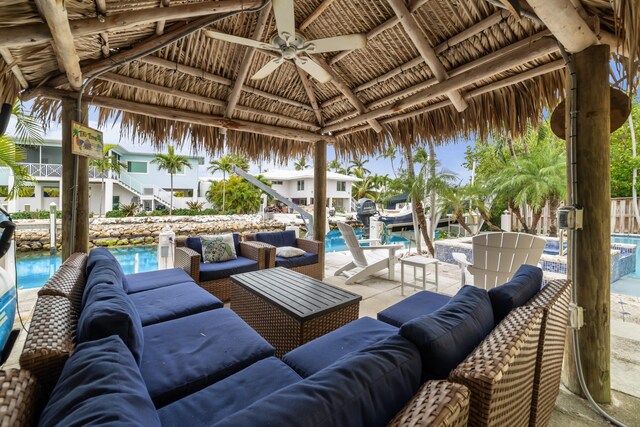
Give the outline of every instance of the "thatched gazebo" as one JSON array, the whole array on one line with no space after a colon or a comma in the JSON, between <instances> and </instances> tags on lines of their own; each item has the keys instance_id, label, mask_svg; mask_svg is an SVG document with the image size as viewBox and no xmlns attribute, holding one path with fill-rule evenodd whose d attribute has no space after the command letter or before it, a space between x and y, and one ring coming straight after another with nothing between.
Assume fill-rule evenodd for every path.
<instances>
[{"instance_id":1,"label":"thatched gazebo","mask_svg":"<svg viewBox=\"0 0 640 427\"><path fill-rule=\"evenodd\" d=\"M621 66L615 76L627 92L634 88L640 49L640 8L635 0L531 0L527 2L515 0L303 0L289 1L235 0L158 0L154 1L0 0L0 96L3 102L34 99L36 114L47 121L60 120L63 125L63 195L77 191L77 198L65 197L63 205L64 252L88 249L88 184L86 159L71 155L70 120L86 120L86 105L98 106L100 121L120 119L124 133L160 144L169 142L216 154L227 148L256 160L263 158L282 160L311 154L315 161L315 217L325 217L325 194L326 144L332 144L340 156L363 156L381 151L391 143L410 146L426 139L441 143L461 135L485 136L495 130L516 136L535 124L565 96L565 64L558 42L573 56L578 148L574 154L580 203L587 207L576 264L587 325L581 331L584 341L598 345L584 357L589 386L599 401L609 400L609 284L608 229L609 225L608 102L610 62ZM307 41L352 34L364 35L350 40L360 48L314 54ZM295 18L285 26L287 4L295 3ZM316 221L315 238L324 237L324 221ZM232 35L256 41L252 46L241 45ZM268 73L262 68L271 61L273 72ZM81 90L83 94L79 112L76 101ZM303 52L289 55L291 45ZM262 80L250 79L260 70ZM282 35L297 32L297 39Z\"/></svg>"}]
</instances>

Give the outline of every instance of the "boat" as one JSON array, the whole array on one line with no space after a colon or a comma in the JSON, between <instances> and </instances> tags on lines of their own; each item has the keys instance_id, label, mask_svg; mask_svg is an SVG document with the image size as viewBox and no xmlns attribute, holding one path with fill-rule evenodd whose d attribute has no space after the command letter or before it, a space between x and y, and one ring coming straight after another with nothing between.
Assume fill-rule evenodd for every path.
<instances>
[{"instance_id":1,"label":"boat","mask_svg":"<svg viewBox=\"0 0 640 427\"><path fill-rule=\"evenodd\" d=\"M12 246L12 239L15 226L7 212L0 208L0 227L3 231L0 237L0 351L6 354L4 350L10 337L13 327L17 305L15 281L11 274L15 269L15 258L10 256L9 250Z\"/></svg>"},{"instance_id":2,"label":"boat","mask_svg":"<svg viewBox=\"0 0 640 427\"><path fill-rule=\"evenodd\" d=\"M381 215L378 217L378 221L383 222L386 226L389 232L403 231L414 230L413 219L413 215L411 207L411 204L407 204L398 212L394 213L390 213L386 215Z\"/></svg>"}]
</instances>

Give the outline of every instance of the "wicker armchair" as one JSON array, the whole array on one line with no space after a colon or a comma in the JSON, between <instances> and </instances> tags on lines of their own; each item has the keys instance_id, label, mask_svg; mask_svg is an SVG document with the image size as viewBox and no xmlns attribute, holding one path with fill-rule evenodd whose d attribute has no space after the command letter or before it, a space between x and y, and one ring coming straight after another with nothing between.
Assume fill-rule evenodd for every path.
<instances>
[{"instance_id":1,"label":"wicker armchair","mask_svg":"<svg viewBox=\"0 0 640 427\"><path fill-rule=\"evenodd\" d=\"M418 391L411 400L394 418L387 427L414 426L453 427L464 427L468 425L470 392L464 385L443 381L428 381Z\"/></svg>"},{"instance_id":2,"label":"wicker armchair","mask_svg":"<svg viewBox=\"0 0 640 427\"><path fill-rule=\"evenodd\" d=\"M529 425L533 389L532 385L536 369L536 362L543 311L540 307L521 307L513 310L465 360L453 370L449 377L449 381L465 385L471 392L469 420L469 425L480 426L497 426L524 427Z\"/></svg>"},{"instance_id":3,"label":"wicker armchair","mask_svg":"<svg viewBox=\"0 0 640 427\"><path fill-rule=\"evenodd\" d=\"M230 301L231 297L231 277L226 277L214 280L204 281L200 279L200 273L201 257L199 253L192 249L180 246L175 249L175 267L184 269L201 287L224 302ZM264 269L267 265L267 249L265 246L251 242L240 242L240 251L239 255L254 261L258 261L258 269ZM179 245L184 243L178 242Z\"/></svg>"},{"instance_id":4,"label":"wicker armchair","mask_svg":"<svg viewBox=\"0 0 640 427\"><path fill-rule=\"evenodd\" d=\"M34 376L28 371L24 369L10 369L5 371L0 371L0 426L5 427L28 427L34 425L37 421L41 397L39 389L39 385Z\"/></svg>"},{"instance_id":5,"label":"wicker armchair","mask_svg":"<svg viewBox=\"0 0 640 427\"><path fill-rule=\"evenodd\" d=\"M292 270L316 279L322 280L324 275L324 260L325 256L324 249L324 242L309 239L295 238L295 247L299 248L310 254L317 254L317 262L309 264L292 267L287 267ZM272 268L278 265L279 262L276 258L276 247L267 243L259 241L259 237L256 238L257 234L272 234L270 233L259 233L255 234L249 234L245 235L245 241L255 241L267 249L267 268ZM281 233L295 233L291 229Z\"/></svg>"}]
</instances>

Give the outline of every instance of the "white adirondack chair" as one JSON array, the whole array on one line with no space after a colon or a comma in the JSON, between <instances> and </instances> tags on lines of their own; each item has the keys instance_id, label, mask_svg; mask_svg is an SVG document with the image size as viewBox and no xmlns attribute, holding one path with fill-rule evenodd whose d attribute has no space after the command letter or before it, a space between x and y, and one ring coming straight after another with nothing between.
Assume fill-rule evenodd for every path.
<instances>
[{"instance_id":1,"label":"white adirondack chair","mask_svg":"<svg viewBox=\"0 0 640 427\"><path fill-rule=\"evenodd\" d=\"M345 284L350 284L358 282L384 269L388 269L388 276L389 280L394 280L395 276L394 266L397 261L396 250L403 248L402 244L361 246L361 243L376 243L377 239L358 240L356 235L352 227L346 223L338 222L338 227L353 258L353 260L336 271L334 275L337 276L343 274L348 277Z\"/></svg>"},{"instance_id":2,"label":"white adirondack chair","mask_svg":"<svg viewBox=\"0 0 640 427\"><path fill-rule=\"evenodd\" d=\"M509 232L496 232L477 235L472 238L472 249L473 263L469 262L464 253L452 253L453 258L460 264L462 285L468 281L477 286L488 290L505 283L509 281L522 264L537 265L543 252L546 242L544 238L523 233Z\"/></svg>"}]
</instances>

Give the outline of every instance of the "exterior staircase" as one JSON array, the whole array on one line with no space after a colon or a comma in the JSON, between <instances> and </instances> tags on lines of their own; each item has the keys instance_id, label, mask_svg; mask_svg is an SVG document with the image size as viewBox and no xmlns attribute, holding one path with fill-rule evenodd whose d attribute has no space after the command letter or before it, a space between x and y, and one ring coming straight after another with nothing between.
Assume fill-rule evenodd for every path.
<instances>
[{"instance_id":1,"label":"exterior staircase","mask_svg":"<svg viewBox=\"0 0 640 427\"><path fill-rule=\"evenodd\" d=\"M146 199L151 198L157 202L167 207L170 206L171 193L159 187L144 185L133 177L127 172L121 171L119 175L111 177L119 184L142 199Z\"/></svg>"}]
</instances>

